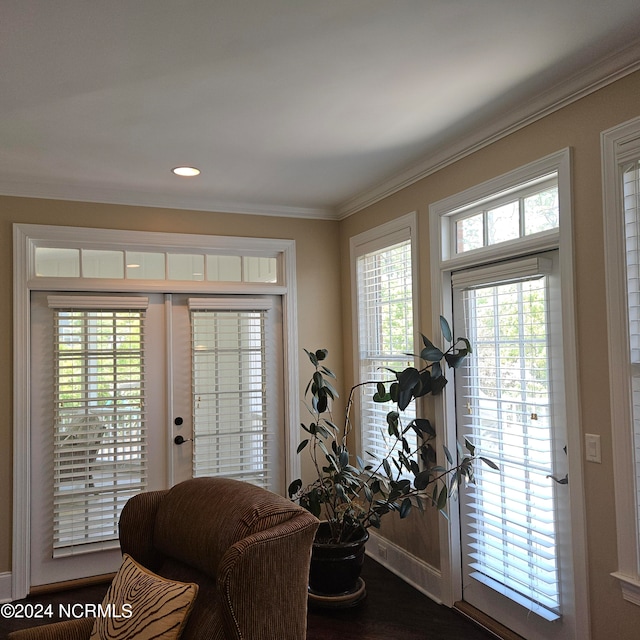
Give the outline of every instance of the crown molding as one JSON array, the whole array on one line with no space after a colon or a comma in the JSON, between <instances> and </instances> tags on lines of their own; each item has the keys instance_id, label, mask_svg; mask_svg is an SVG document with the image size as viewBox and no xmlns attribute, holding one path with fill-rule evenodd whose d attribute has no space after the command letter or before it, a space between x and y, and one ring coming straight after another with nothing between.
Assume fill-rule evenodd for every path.
<instances>
[{"instance_id":1,"label":"crown molding","mask_svg":"<svg viewBox=\"0 0 640 640\"><path fill-rule=\"evenodd\" d=\"M436 151L417 163L338 205L337 210L337 219L343 219L393 194L479 150L580 99L640 69L640 39L636 39L633 43L556 84L510 112L502 115L473 133Z\"/></svg>"},{"instance_id":2,"label":"crown molding","mask_svg":"<svg viewBox=\"0 0 640 640\"><path fill-rule=\"evenodd\" d=\"M197 196L181 195L157 192L148 192L131 189L116 189L67 183L38 183L4 179L0 181L0 195L7 196L124 205L225 213L327 220L338 220L335 209L319 207L297 207L286 205L258 204L212 200Z\"/></svg>"}]
</instances>

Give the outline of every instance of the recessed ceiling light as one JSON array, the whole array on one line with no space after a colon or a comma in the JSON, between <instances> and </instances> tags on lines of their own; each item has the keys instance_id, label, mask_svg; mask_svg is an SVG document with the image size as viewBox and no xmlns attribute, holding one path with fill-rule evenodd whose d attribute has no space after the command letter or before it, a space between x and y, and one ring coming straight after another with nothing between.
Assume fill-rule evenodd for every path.
<instances>
[{"instance_id":1,"label":"recessed ceiling light","mask_svg":"<svg viewBox=\"0 0 640 640\"><path fill-rule=\"evenodd\" d=\"M194 167L184 166L180 166L172 169L172 172L177 175L183 177L193 177L198 175L201 173L200 170Z\"/></svg>"}]
</instances>

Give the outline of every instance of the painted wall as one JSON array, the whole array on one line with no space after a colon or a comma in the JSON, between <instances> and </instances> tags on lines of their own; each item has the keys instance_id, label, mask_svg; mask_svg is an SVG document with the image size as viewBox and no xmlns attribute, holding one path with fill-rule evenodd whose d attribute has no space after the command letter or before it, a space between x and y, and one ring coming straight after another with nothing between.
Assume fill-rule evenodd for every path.
<instances>
[{"instance_id":1,"label":"painted wall","mask_svg":"<svg viewBox=\"0 0 640 640\"><path fill-rule=\"evenodd\" d=\"M584 463L590 603L593 640L637 639L640 626L640 608L623 600L619 586L609 574L617 569L611 427L606 354L602 356L602 345L606 345L607 328L605 292L600 137L602 131L640 115L640 73L634 73L496 142L346 219L341 224L343 272L348 274L348 238L369 228L412 211L418 211L420 247L421 331L431 333L428 206L435 202L564 148L571 147L573 151L572 163L579 372L582 417L581 424L568 427L601 436L602 464ZM413 554L438 566L437 549L432 543L423 521L415 519L410 523L399 523L386 533L402 544L406 544ZM343 304L345 319L345 354L351 351L351 293L349 278L343 277ZM346 376L351 379L351 363L345 363ZM398 528L406 524L401 533Z\"/></svg>"},{"instance_id":2,"label":"painted wall","mask_svg":"<svg viewBox=\"0 0 640 640\"><path fill-rule=\"evenodd\" d=\"M8 197L0 197L0 361L3 365L0 371L0 404L4 409L0 427L0 441L5 444L0 449L0 573L11 571L12 523L12 297L12 223L48 224L132 230L290 239L296 240L299 337L302 357L298 360L302 377L308 374L308 360L301 348L327 347L335 355L342 353L339 244L336 240L338 229L337 222L199 212ZM337 373L341 376L341 357L332 362Z\"/></svg>"}]
</instances>

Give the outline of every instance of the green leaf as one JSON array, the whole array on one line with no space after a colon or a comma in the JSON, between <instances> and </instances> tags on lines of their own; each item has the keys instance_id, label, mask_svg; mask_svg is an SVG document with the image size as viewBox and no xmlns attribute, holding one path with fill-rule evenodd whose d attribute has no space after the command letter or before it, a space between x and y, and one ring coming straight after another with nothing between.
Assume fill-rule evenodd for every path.
<instances>
[{"instance_id":1,"label":"green leaf","mask_svg":"<svg viewBox=\"0 0 640 640\"><path fill-rule=\"evenodd\" d=\"M318 360L315 354L314 354L310 352L306 349L304 349L304 350L308 356L312 364L316 367L318 366Z\"/></svg>"},{"instance_id":2,"label":"green leaf","mask_svg":"<svg viewBox=\"0 0 640 640\"><path fill-rule=\"evenodd\" d=\"M449 450L445 445L443 445L443 449L448 462L450 465L453 464L453 459Z\"/></svg>"},{"instance_id":3,"label":"green leaf","mask_svg":"<svg viewBox=\"0 0 640 640\"><path fill-rule=\"evenodd\" d=\"M289 498L292 498L302 487L302 480L300 479L296 479L298 480L295 480L290 484L288 488L288 492Z\"/></svg>"},{"instance_id":4,"label":"green leaf","mask_svg":"<svg viewBox=\"0 0 640 640\"><path fill-rule=\"evenodd\" d=\"M449 344L452 340L452 335L451 330L449 324L446 319L442 316L440 316L440 323L443 336Z\"/></svg>"},{"instance_id":5,"label":"green leaf","mask_svg":"<svg viewBox=\"0 0 640 640\"><path fill-rule=\"evenodd\" d=\"M464 443L466 448L472 456L475 455L475 446L466 438L465 437Z\"/></svg>"},{"instance_id":6,"label":"green leaf","mask_svg":"<svg viewBox=\"0 0 640 640\"><path fill-rule=\"evenodd\" d=\"M309 441L309 439L304 439L306 440L301 441L297 448L297 453L299 454L307 445Z\"/></svg>"},{"instance_id":7,"label":"green leaf","mask_svg":"<svg viewBox=\"0 0 640 640\"><path fill-rule=\"evenodd\" d=\"M467 354L466 350L460 350L454 354L449 353L444 356L446 361L450 368L454 369L459 368L466 358Z\"/></svg>"},{"instance_id":8,"label":"green leaf","mask_svg":"<svg viewBox=\"0 0 640 640\"><path fill-rule=\"evenodd\" d=\"M428 339L423 336L424 340L429 344L421 351L420 358L428 362L439 362L442 358L444 354L441 350L431 343Z\"/></svg>"},{"instance_id":9,"label":"green leaf","mask_svg":"<svg viewBox=\"0 0 640 640\"><path fill-rule=\"evenodd\" d=\"M473 353L472 347L470 342L467 338L461 337L460 337L456 339L456 342L462 341L465 345L465 349L468 355L469 354Z\"/></svg>"},{"instance_id":10,"label":"green leaf","mask_svg":"<svg viewBox=\"0 0 640 640\"><path fill-rule=\"evenodd\" d=\"M402 519L407 517L411 511L412 503L410 498L405 498L402 502L400 508L400 518Z\"/></svg>"},{"instance_id":11,"label":"green leaf","mask_svg":"<svg viewBox=\"0 0 640 640\"><path fill-rule=\"evenodd\" d=\"M373 396L373 401L377 403L386 403L392 400L391 394L390 393L386 393L382 395L378 392L376 392Z\"/></svg>"},{"instance_id":12,"label":"green leaf","mask_svg":"<svg viewBox=\"0 0 640 640\"><path fill-rule=\"evenodd\" d=\"M491 460L481 456L480 459L481 460L491 468L495 470L499 470L499 468L497 464Z\"/></svg>"},{"instance_id":13,"label":"green leaf","mask_svg":"<svg viewBox=\"0 0 640 640\"><path fill-rule=\"evenodd\" d=\"M428 436L435 437L436 433L434 428L428 419L420 418L416 418L413 422L415 429L419 435L423 435L426 433Z\"/></svg>"},{"instance_id":14,"label":"green leaf","mask_svg":"<svg viewBox=\"0 0 640 640\"><path fill-rule=\"evenodd\" d=\"M419 473L416 476L413 483L415 488L421 491L426 489L429 484L430 480L430 470L424 470Z\"/></svg>"},{"instance_id":15,"label":"green leaf","mask_svg":"<svg viewBox=\"0 0 640 640\"><path fill-rule=\"evenodd\" d=\"M437 395L443 390L446 385L448 381L444 376L441 375L433 380L432 385L432 394Z\"/></svg>"},{"instance_id":16,"label":"green leaf","mask_svg":"<svg viewBox=\"0 0 640 640\"><path fill-rule=\"evenodd\" d=\"M321 360L327 359L326 358L328 354L328 350L326 349L318 349L320 350L316 350L315 355L318 361L323 361Z\"/></svg>"},{"instance_id":17,"label":"green leaf","mask_svg":"<svg viewBox=\"0 0 640 640\"><path fill-rule=\"evenodd\" d=\"M334 379L336 379L336 377L335 373L331 370L324 366L323 366L319 369L326 375Z\"/></svg>"},{"instance_id":18,"label":"green leaf","mask_svg":"<svg viewBox=\"0 0 640 640\"><path fill-rule=\"evenodd\" d=\"M437 501L437 509L442 510L446 507L448 495L447 488L443 486L438 496Z\"/></svg>"}]
</instances>

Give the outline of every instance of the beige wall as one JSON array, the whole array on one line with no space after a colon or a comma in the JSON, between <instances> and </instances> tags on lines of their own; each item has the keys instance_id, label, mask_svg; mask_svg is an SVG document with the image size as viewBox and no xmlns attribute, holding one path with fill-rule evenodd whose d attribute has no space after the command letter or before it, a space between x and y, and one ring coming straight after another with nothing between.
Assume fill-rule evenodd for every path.
<instances>
[{"instance_id":1,"label":"beige wall","mask_svg":"<svg viewBox=\"0 0 640 640\"><path fill-rule=\"evenodd\" d=\"M639 638L640 608L623 601L619 586L609 574L617 569L612 448L606 353L607 324L606 320L600 146L600 132L640 115L640 73L636 73L548 116L391 196L342 222L341 231L343 258L343 304L346 328L351 327L350 286L348 278L348 237L411 211L417 211L419 216L421 304L421 331L430 334L430 311L428 206L432 203L566 147L572 147L572 162L579 374L582 418L580 425L568 425L582 433L600 434L602 444L602 464L584 463L590 602L594 640ZM424 525L418 520L408 524L414 531L403 531L398 542L412 538L415 554L436 561L432 544L424 533ZM350 353L351 339L349 331L345 329L345 352ZM346 365L347 374L351 377L351 367Z\"/></svg>"},{"instance_id":2,"label":"beige wall","mask_svg":"<svg viewBox=\"0 0 640 640\"><path fill-rule=\"evenodd\" d=\"M134 230L291 239L296 240L299 332L300 347L329 349L334 357L332 365L341 376L341 352L340 265L339 244L337 240L338 222L211 213L8 197L0 198L0 360L3 364L0 374L0 406L5 407L0 425L0 441L5 444L0 449L0 573L11 570L12 520L12 240L12 223L49 224ZM303 357L299 359L301 375L309 373L307 356L301 351Z\"/></svg>"},{"instance_id":3,"label":"beige wall","mask_svg":"<svg viewBox=\"0 0 640 640\"><path fill-rule=\"evenodd\" d=\"M600 131L640 115L640 72L623 79L495 143L339 223L218 214L14 198L0 198L0 361L5 364L1 373L0 404L6 407L0 429L0 438L7 444L0 452L0 572L10 570L11 560L11 297L11 223L16 222L105 227L156 231L291 238L297 241L300 347L328 347L332 354L331 364L344 382L342 388L352 379L351 363L346 357L343 378L338 353L351 354L351 294L349 276L348 237L414 210L419 214L421 317L420 331L431 332L428 214L429 204L566 147L573 148L573 195L579 359L582 424L568 427L602 436L602 464L584 463L590 602L594 640L635 639L640 625L640 608L623 601L616 581L608 575L616 569L616 544L607 364L601 350L606 341L602 200L600 165ZM411 522L389 527L389 535L421 557L437 565L437 548L432 531L417 517ZM309 367L303 358L300 363L303 380ZM592 345L600 345L595 356Z\"/></svg>"}]
</instances>

